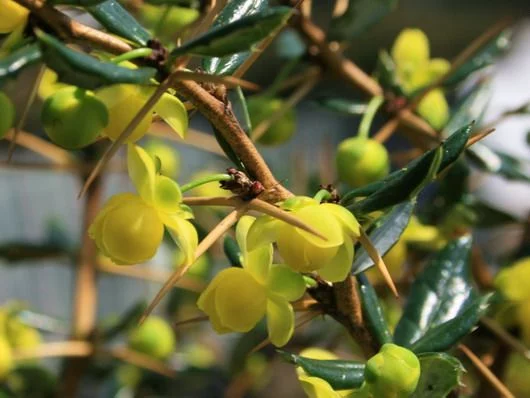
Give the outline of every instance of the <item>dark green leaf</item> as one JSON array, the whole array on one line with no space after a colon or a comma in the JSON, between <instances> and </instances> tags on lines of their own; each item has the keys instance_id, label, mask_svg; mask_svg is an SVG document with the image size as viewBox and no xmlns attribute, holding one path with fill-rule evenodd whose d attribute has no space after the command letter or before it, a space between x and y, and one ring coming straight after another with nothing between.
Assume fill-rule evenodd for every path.
<instances>
[{"instance_id":1,"label":"dark green leaf","mask_svg":"<svg viewBox=\"0 0 530 398\"><path fill-rule=\"evenodd\" d=\"M131 307L123 314L121 316L116 323L105 329L101 333L101 338L104 340L109 340L117 336L122 333L126 332L137 325L147 306L146 302L142 300Z\"/></svg>"},{"instance_id":2,"label":"dark green leaf","mask_svg":"<svg viewBox=\"0 0 530 398\"><path fill-rule=\"evenodd\" d=\"M228 4L218 16L213 25L214 28L224 26L245 17L264 10L268 7L268 0L231 0ZM248 50L243 52L230 55L221 58L217 57L208 57L203 60L202 66L206 73L215 74L231 74L251 55Z\"/></svg>"},{"instance_id":3,"label":"dark green leaf","mask_svg":"<svg viewBox=\"0 0 530 398\"><path fill-rule=\"evenodd\" d=\"M103 62L89 55L71 49L55 38L43 32L38 32L37 35L41 46L44 62L57 73L60 81L87 89L95 89L103 86L121 83L144 84L148 84L155 74L156 70L152 68L144 68L132 69L121 67L109 62Z\"/></svg>"},{"instance_id":4,"label":"dark green leaf","mask_svg":"<svg viewBox=\"0 0 530 398\"><path fill-rule=\"evenodd\" d=\"M224 239L223 246L224 252L229 261L232 266L242 267L240 259L241 252L239 246L235 240L231 236L226 236Z\"/></svg>"},{"instance_id":5,"label":"dark green leaf","mask_svg":"<svg viewBox=\"0 0 530 398\"><path fill-rule=\"evenodd\" d=\"M264 39L286 22L293 10L288 7L274 7L263 11L240 19L225 25L213 28L203 35L186 43L182 46L172 51L171 56L174 58L186 54L204 55L218 57L222 57L245 51L249 51L254 44Z\"/></svg>"},{"instance_id":6,"label":"dark green leaf","mask_svg":"<svg viewBox=\"0 0 530 398\"><path fill-rule=\"evenodd\" d=\"M344 14L334 19L330 25L329 38L336 41L350 40L369 29L372 26L377 23L394 9L397 4L397 0L350 0L347 9Z\"/></svg>"},{"instance_id":7,"label":"dark green leaf","mask_svg":"<svg viewBox=\"0 0 530 398\"><path fill-rule=\"evenodd\" d=\"M151 37L148 31L139 24L132 15L127 12L119 3L117 0L106 0L105 2L87 8L87 11L110 32L127 39L142 46L146 46Z\"/></svg>"},{"instance_id":8,"label":"dark green leaf","mask_svg":"<svg viewBox=\"0 0 530 398\"><path fill-rule=\"evenodd\" d=\"M370 239L381 255L386 254L394 245L399 239L408 224L413 212L415 205L415 201L407 201L394 207L387 215L383 216L374 230L369 235ZM365 249L361 247L356 253L351 272L355 274L362 272L374 265L374 264Z\"/></svg>"},{"instance_id":9,"label":"dark green leaf","mask_svg":"<svg viewBox=\"0 0 530 398\"><path fill-rule=\"evenodd\" d=\"M245 171L246 169L242 162L222 135L216 128L212 126L214 133L214 135L222 150L233 163L237 169Z\"/></svg>"},{"instance_id":10,"label":"dark green leaf","mask_svg":"<svg viewBox=\"0 0 530 398\"><path fill-rule=\"evenodd\" d=\"M450 320L428 330L425 335L415 342L410 348L414 352L418 353L434 351L446 351L453 347L458 341L469 333L476 325L487 310L493 294L490 294L476 299L465 307L458 315Z\"/></svg>"},{"instance_id":11,"label":"dark green leaf","mask_svg":"<svg viewBox=\"0 0 530 398\"><path fill-rule=\"evenodd\" d=\"M488 147L482 143L478 142L468 149L466 153L476 166L487 172L496 174L510 180L514 180L530 182L530 174L525 170L525 166L523 162L507 154L503 154Z\"/></svg>"},{"instance_id":12,"label":"dark green leaf","mask_svg":"<svg viewBox=\"0 0 530 398\"><path fill-rule=\"evenodd\" d=\"M357 361L333 360L320 360L303 357L282 351L279 352L285 360L302 368L308 375L320 378L328 382L334 390L343 390L356 388L360 387L364 380L364 374L365 364Z\"/></svg>"},{"instance_id":13,"label":"dark green leaf","mask_svg":"<svg viewBox=\"0 0 530 398\"><path fill-rule=\"evenodd\" d=\"M333 111L345 114L359 116L357 115L362 115L366 112L367 105L365 102L361 102L353 101L341 98L329 97L322 97L324 98L316 99L315 103L324 108Z\"/></svg>"},{"instance_id":14,"label":"dark green leaf","mask_svg":"<svg viewBox=\"0 0 530 398\"><path fill-rule=\"evenodd\" d=\"M445 353L430 352L418 355L420 361L421 371L420 379L416 389L410 398L445 398L452 391L460 386L460 380L465 369L458 359Z\"/></svg>"},{"instance_id":15,"label":"dark green leaf","mask_svg":"<svg viewBox=\"0 0 530 398\"><path fill-rule=\"evenodd\" d=\"M238 120L242 128L245 132L248 135L252 129L252 127L248 109L247 101L244 94L242 89L238 85L235 90L231 90L228 95L230 102L232 106L232 110L234 114Z\"/></svg>"},{"instance_id":16,"label":"dark green leaf","mask_svg":"<svg viewBox=\"0 0 530 398\"><path fill-rule=\"evenodd\" d=\"M363 273L358 273L357 277L359 293L361 301L363 316L371 334L380 346L384 344L392 342L392 336L388 328L379 300L375 291L368 279Z\"/></svg>"},{"instance_id":17,"label":"dark green leaf","mask_svg":"<svg viewBox=\"0 0 530 398\"><path fill-rule=\"evenodd\" d=\"M444 85L448 86L456 84L462 81L472 73L478 70L494 63L497 57L507 50L511 41L511 30L506 30L502 32L492 40L484 45L477 51L473 57L466 62L455 71L451 75L444 83Z\"/></svg>"},{"instance_id":18,"label":"dark green leaf","mask_svg":"<svg viewBox=\"0 0 530 398\"><path fill-rule=\"evenodd\" d=\"M396 66L390 54L385 50L381 50L379 55L374 73L375 77L383 88L390 90L396 94L403 96L405 95L397 77Z\"/></svg>"},{"instance_id":19,"label":"dark green leaf","mask_svg":"<svg viewBox=\"0 0 530 398\"><path fill-rule=\"evenodd\" d=\"M394 343L406 347L410 347L431 329L456 317L474 302L477 296L473 288L469 264L469 260L472 241L470 237L462 237L447 244L445 248L436 254L424 270L416 279L413 284L401 319L396 327L394 335Z\"/></svg>"},{"instance_id":20,"label":"dark green leaf","mask_svg":"<svg viewBox=\"0 0 530 398\"><path fill-rule=\"evenodd\" d=\"M0 86L9 78L14 78L23 69L39 61L42 57L42 53L38 44L34 43L21 48L6 56L0 59Z\"/></svg>"},{"instance_id":21,"label":"dark green leaf","mask_svg":"<svg viewBox=\"0 0 530 398\"><path fill-rule=\"evenodd\" d=\"M345 195L341 202L344 205L351 211L356 214L366 214L376 210L384 209L410 199L419 186L425 183L425 179L429 174L429 170L432 164L435 159L438 147L427 152L423 155L411 162L405 167L392 173L384 179L352 191ZM443 157L438 172L441 172L450 165L457 160L459 156L465 148L471 128L470 124L457 131L441 144L443 151ZM368 196L364 199L354 203L354 199L361 196Z\"/></svg>"}]
</instances>

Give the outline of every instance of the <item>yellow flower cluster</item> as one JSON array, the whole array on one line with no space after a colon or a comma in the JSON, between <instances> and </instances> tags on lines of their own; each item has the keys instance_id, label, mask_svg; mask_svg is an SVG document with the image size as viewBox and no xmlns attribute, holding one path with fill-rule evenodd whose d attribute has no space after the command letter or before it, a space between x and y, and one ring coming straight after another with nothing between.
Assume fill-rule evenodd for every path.
<instances>
[{"instance_id":1,"label":"yellow flower cluster","mask_svg":"<svg viewBox=\"0 0 530 398\"><path fill-rule=\"evenodd\" d=\"M17 29L21 28L26 23L29 12L29 10L23 7L14 1L12 0L0 0L0 34L10 33Z\"/></svg>"}]
</instances>

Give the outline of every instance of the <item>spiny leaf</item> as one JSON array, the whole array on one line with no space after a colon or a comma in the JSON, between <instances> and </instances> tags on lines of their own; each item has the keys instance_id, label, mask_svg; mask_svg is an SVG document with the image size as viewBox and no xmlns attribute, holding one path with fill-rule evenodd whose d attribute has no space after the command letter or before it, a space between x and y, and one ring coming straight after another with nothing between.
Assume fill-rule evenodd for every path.
<instances>
[{"instance_id":1,"label":"spiny leaf","mask_svg":"<svg viewBox=\"0 0 530 398\"><path fill-rule=\"evenodd\" d=\"M418 355L420 363L421 371L420 379L416 389L410 398L440 398L448 396L449 393L460 386L462 376L465 371L464 367L458 359L445 353L430 352Z\"/></svg>"},{"instance_id":2,"label":"spiny leaf","mask_svg":"<svg viewBox=\"0 0 530 398\"><path fill-rule=\"evenodd\" d=\"M202 55L220 57L250 50L254 44L264 39L287 21L292 12L291 8L285 7L275 7L263 11L240 19L226 25L213 28L203 35L186 43L182 46L172 51L171 56L173 58L186 54Z\"/></svg>"},{"instance_id":3,"label":"spiny leaf","mask_svg":"<svg viewBox=\"0 0 530 398\"><path fill-rule=\"evenodd\" d=\"M57 73L60 81L69 84L75 85L82 88L89 89L95 89L103 86L121 83L144 84L148 84L155 74L156 70L152 68L144 68L132 69L121 67L109 62L103 62L89 55L74 50L66 46L61 42L52 36L38 30L37 35L41 46L44 62Z\"/></svg>"}]
</instances>

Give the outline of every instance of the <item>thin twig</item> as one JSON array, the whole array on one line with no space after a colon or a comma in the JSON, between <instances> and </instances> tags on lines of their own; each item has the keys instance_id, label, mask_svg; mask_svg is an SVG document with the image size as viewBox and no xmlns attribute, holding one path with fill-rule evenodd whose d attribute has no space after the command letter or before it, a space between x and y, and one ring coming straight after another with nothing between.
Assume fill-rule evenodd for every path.
<instances>
[{"instance_id":1,"label":"thin twig","mask_svg":"<svg viewBox=\"0 0 530 398\"><path fill-rule=\"evenodd\" d=\"M24 131L19 131L17 138L17 144L36 153L58 165L75 165L76 163L71 154L67 151L34 135ZM12 130L3 137L9 140L14 140L14 131Z\"/></svg>"},{"instance_id":2,"label":"thin twig","mask_svg":"<svg viewBox=\"0 0 530 398\"><path fill-rule=\"evenodd\" d=\"M530 360L530 348L526 347L524 343L517 339L513 336L507 331L497 322L495 320L488 317L482 317L480 322L504 343L515 351L523 355L527 359L525 360Z\"/></svg>"},{"instance_id":3,"label":"thin twig","mask_svg":"<svg viewBox=\"0 0 530 398\"><path fill-rule=\"evenodd\" d=\"M164 123L154 123L149 130L149 134L155 136L163 138L177 142L183 145L185 145L208 152L226 158L226 154L221 149L213 136L204 132L189 128L185 140L175 134L171 128Z\"/></svg>"},{"instance_id":4,"label":"thin twig","mask_svg":"<svg viewBox=\"0 0 530 398\"><path fill-rule=\"evenodd\" d=\"M202 315L194 317L179 321L177 321L172 325L176 328L186 325L203 322L208 320L210 318L206 315Z\"/></svg>"},{"instance_id":5,"label":"thin twig","mask_svg":"<svg viewBox=\"0 0 530 398\"><path fill-rule=\"evenodd\" d=\"M187 71L180 70L174 73L174 78L182 80L190 80L198 82L210 82L224 85L228 87L235 87L240 86L245 89L253 91L257 91L261 89L260 86L254 83L237 77L231 76L211 75L211 74Z\"/></svg>"},{"instance_id":6,"label":"thin twig","mask_svg":"<svg viewBox=\"0 0 530 398\"><path fill-rule=\"evenodd\" d=\"M174 378L176 374L175 370L174 370L164 363L149 356L129 349L125 347L119 347L117 348L113 348L106 350L102 350L101 353L109 355L120 360L165 376L170 378Z\"/></svg>"},{"instance_id":7,"label":"thin twig","mask_svg":"<svg viewBox=\"0 0 530 398\"><path fill-rule=\"evenodd\" d=\"M85 341L61 341L59 342L53 342L45 343L31 349L22 349L14 351L13 355L13 359L17 361L39 358L54 357L85 357L91 355L93 352L93 345Z\"/></svg>"},{"instance_id":8,"label":"thin twig","mask_svg":"<svg viewBox=\"0 0 530 398\"><path fill-rule=\"evenodd\" d=\"M477 142L483 139L495 131L495 128L488 128L480 131L469 138L466 144L466 148L468 148Z\"/></svg>"},{"instance_id":9,"label":"thin twig","mask_svg":"<svg viewBox=\"0 0 530 398\"><path fill-rule=\"evenodd\" d=\"M501 381L497 377L480 359L477 355L472 352L466 345L460 344L457 348L464 353L482 375L502 397L509 398L516 398Z\"/></svg>"}]
</instances>

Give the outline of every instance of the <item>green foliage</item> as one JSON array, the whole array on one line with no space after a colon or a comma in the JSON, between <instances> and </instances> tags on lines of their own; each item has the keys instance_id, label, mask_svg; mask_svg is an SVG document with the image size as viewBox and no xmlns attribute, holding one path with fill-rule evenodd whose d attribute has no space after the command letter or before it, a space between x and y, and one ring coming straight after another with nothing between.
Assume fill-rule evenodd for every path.
<instances>
[{"instance_id":1,"label":"green foliage","mask_svg":"<svg viewBox=\"0 0 530 398\"><path fill-rule=\"evenodd\" d=\"M16 77L20 71L31 65L32 65L41 60L42 54L39 44L33 43L18 49L15 51L4 57L0 58L0 87L4 84L7 79Z\"/></svg>"},{"instance_id":2,"label":"green foliage","mask_svg":"<svg viewBox=\"0 0 530 398\"><path fill-rule=\"evenodd\" d=\"M461 378L465 370L458 359L445 353L426 353L418 355L421 366L421 375L416 389L410 398L440 398L448 396L449 393L460 386L461 382Z\"/></svg>"},{"instance_id":3,"label":"green foliage","mask_svg":"<svg viewBox=\"0 0 530 398\"><path fill-rule=\"evenodd\" d=\"M349 115L354 115L356 116L363 115L368 105L364 102L348 100L348 99L333 97L321 97L315 101L315 103L325 109L344 114Z\"/></svg>"}]
</instances>

